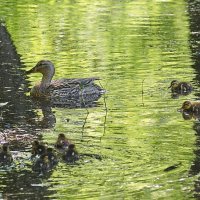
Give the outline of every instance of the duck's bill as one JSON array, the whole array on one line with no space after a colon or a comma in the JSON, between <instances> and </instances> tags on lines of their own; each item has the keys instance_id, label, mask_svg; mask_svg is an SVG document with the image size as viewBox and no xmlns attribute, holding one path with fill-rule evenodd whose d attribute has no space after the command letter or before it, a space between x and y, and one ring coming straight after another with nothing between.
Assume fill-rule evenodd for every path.
<instances>
[{"instance_id":1,"label":"duck's bill","mask_svg":"<svg viewBox=\"0 0 200 200\"><path fill-rule=\"evenodd\" d=\"M178 108L180 109L177 109L178 112L183 112L183 108Z\"/></svg>"},{"instance_id":2,"label":"duck's bill","mask_svg":"<svg viewBox=\"0 0 200 200\"><path fill-rule=\"evenodd\" d=\"M26 74L30 74L35 72L34 68L33 68L28 71L26 71Z\"/></svg>"}]
</instances>

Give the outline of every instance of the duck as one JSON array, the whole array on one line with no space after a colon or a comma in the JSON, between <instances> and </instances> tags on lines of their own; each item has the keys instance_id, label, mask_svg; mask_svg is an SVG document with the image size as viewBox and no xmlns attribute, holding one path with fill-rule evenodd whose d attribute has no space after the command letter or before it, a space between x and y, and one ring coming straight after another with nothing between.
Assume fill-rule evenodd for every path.
<instances>
[{"instance_id":1,"label":"duck","mask_svg":"<svg viewBox=\"0 0 200 200\"><path fill-rule=\"evenodd\" d=\"M0 164L7 165L12 163L13 162L13 158L11 153L10 153L8 144L3 144L2 147L2 149L0 153Z\"/></svg>"},{"instance_id":2,"label":"duck","mask_svg":"<svg viewBox=\"0 0 200 200\"><path fill-rule=\"evenodd\" d=\"M60 149L60 150L68 148L68 147L70 143L70 141L66 138L65 134L61 133L58 135L58 136L57 140L54 146L56 147L54 148Z\"/></svg>"},{"instance_id":3,"label":"duck","mask_svg":"<svg viewBox=\"0 0 200 200\"><path fill-rule=\"evenodd\" d=\"M50 171L52 168L52 166L50 162L47 154L42 154L39 158L38 157L34 163L33 162L32 170L37 172L44 173Z\"/></svg>"},{"instance_id":4,"label":"duck","mask_svg":"<svg viewBox=\"0 0 200 200\"><path fill-rule=\"evenodd\" d=\"M79 159L79 155L76 149L76 148L75 144L70 144L68 147L67 151L65 152L63 156L63 160L69 163L73 163Z\"/></svg>"},{"instance_id":5,"label":"duck","mask_svg":"<svg viewBox=\"0 0 200 200\"><path fill-rule=\"evenodd\" d=\"M200 113L200 101L198 102L184 101L181 108L180 107L179 111L188 112L196 113Z\"/></svg>"},{"instance_id":6,"label":"duck","mask_svg":"<svg viewBox=\"0 0 200 200\"><path fill-rule=\"evenodd\" d=\"M58 160L56 154L54 152L53 148L49 147L48 147L46 151L46 155L48 156L48 159L52 167L58 163Z\"/></svg>"},{"instance_id":7,"label":"duck","mask_svg":"<svg viewBox=\"0 0 200 200\"><path fill-rule=\"evenodd\" d=\"M41 60L31 69L26 72L27 76L28 75L32 73L40 73L42 74L42 78L41 82L37 84L31 89L30 94L33 98L42 98L46 100L50 100L56 102L64 103L66 100L73 99L73 100L89 98L89 97L93 99L98 99L101 95L105 93L105 90L98 85L93 82L101 79L96 77L88 78L74 78L70 79L64 78L56 80L52 80L53 77L55 73L55 69L54 65L51 61L47 60Z\"/></svg>"},{"instance_id":8,"label":"duck","mask_svg":"<svg viewBox=\"0 0 200 200\"><path fill-rule=\"evenodd\" d=\"M171 88L171 91L174 93L185 94L189 94L193 89L192 85L190 83L184 82L180 82L176 80L173 80L168 88Z\"/></svg>"},{"instance_id":9,"label":"duck","mask_svg":"<svg viewBox=\"0 0 200 200\"><path fill-rule=\"evenodd\" d=\"M177 110L182 113L182 115L183 119L188 120L194 119L198 119L199 121L200 117L200 102L193 102L186 100L188 101L184 101L181 108Z\"/></svg>"},{"instance_id":10,"label":"duck","mask_svg":"<svg viewBox=\"0 0 200 200\"><path fill-rule=\"evenodd\" d=\"M32 157L32 158L36 156L40 156L45 153L46 153L46 148L44 144L41 144L38 140L34 140L36 141L33 141L32 146L32 151L31 149Z\"/></svg>"}]
</instances>

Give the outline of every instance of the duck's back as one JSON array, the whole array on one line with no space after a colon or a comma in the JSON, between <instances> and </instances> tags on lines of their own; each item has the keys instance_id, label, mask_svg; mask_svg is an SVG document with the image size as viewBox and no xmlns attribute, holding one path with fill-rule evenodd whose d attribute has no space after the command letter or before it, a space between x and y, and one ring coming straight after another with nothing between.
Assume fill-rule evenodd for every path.
<instances>
[{"instance_id":1,"label":"duck's back","mask_svg":"<svg viewBox=\"0 0 200 200\"><path fill-rule=\"evenodd\" d=\"M96 80L101 80L98 78L92 78L70 79L66 79L62 78L64 79L53 80L50 85L49 88L50 92L52 101L57 104L61 104L67 101L84 101L82 102L94 101L98 99L104 92L105 94L105 90L98 85L93 82Z\"/></svg>"},{"instance_id":2,"label":"duck's back","mask_svg":"<svg viewBox=\"0 0 200 200\"><path fill-rule=\"evenodd\" d=\"M85 87L89 85L91 86L93 85L95 80L100 80L100 79L95 77L93 78L78 78L68 79L64 78L56 80L52 80L51 83L51 87L53 87L55 89L68 88L72 88L76 86L80 86Z\"/></svg>"}]
</instances>

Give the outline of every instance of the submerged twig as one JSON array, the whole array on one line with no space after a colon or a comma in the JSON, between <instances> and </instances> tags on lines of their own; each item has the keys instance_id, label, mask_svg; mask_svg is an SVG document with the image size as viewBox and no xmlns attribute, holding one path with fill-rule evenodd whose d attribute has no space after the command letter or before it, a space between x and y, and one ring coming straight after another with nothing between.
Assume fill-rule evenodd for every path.
<instances>
[{"instance_id":1,"label":"submerged twig","mask_svg":"<svg viewBox=\"0 0 200 200\"><path fill-rule=\"evenodd\" d=\"M143 79L142 82L142 106L144 106L144 80L146 79Z\"/></svg>"},{"instance_id":2,"label":"submerged twig","mask_svg":"<svg viewBox=\"0 0 200 200\"><path fill-rule=\"evenodd\" d=\"M106 128L107 114L108 110L106 102L106 97L105 92L103 95L104 99L103 97L104 101L105 110L106 112L105 111L104 125L104 130L103 137L105 135L106 129ZM99 83L102 88L104 88L101 83L99 79Z\"/></svg>"},{"instance_id":3,"label":"submerged twig","mask_svg":"<svg viewBox=\"0 0 200 200\"><path fill-rule=\"evenodd\" d=\"M83 137L83 136L85 125L86 124L89 113L89 110L88 110L86 105L85 102L82 90L81 91L81 98L85 108L87 112L84 122L82 128L82 139Z\"/></svg>"}]
</instances>

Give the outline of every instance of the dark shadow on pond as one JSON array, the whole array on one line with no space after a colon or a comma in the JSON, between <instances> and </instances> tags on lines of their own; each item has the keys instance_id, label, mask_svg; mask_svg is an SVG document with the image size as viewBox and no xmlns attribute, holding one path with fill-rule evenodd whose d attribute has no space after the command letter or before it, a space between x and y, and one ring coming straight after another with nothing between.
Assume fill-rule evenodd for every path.
<instances>
[{"instance_id":1,"label":"dark shadow on pond","mask_svg":"<svg viewBox=\"0 0 200 200\"><path fill-rule=\"evenodd\" d=\"M0 103L8 103L5 105L0 107L0 126L1 130L13 128L17 128L30 129L29 123L28 122L31 118L35 118L35 114L33 110L30 101L30 99L24 94L29 90L28 87L29 84L24 75L25 74L23 69L21 69L22 65L20 61L20 56L17 54L15 46L13 44L9 34L5 26L1 22L0 27L0 68L1 72L0 77Z\"/></svg>"},{"instance_id":2,"label":"dark shadow on pond","mask_svg":"<svg viewBox=\"0 0 200 200\"><path fill-rule=\"evenodd\" d=\"M2 177L1 178L3 182L4 186L3 191L3 199L37 199L40 197L47 197L55 193L54 191L49 190L49 184L47 183L43 183L49 178L53 172L54 171L49 172L42 176L39 176L37 173L26 170L22 170L19 172L16 171L8 172Z\"/></svg>"},{"instance_id":3,"label":"dark shadow on pond","mask_svg":"<svg viewBox=\"0 0 200 200\"><path fill-rule=\"evenodd\" d=\"M200 6L199 1L189 0L188 3L189 22L190 34L189 43L190 41L190 48L191 50L193 63L194 63L192 67L194 68L196 72L196 76L194 80L193 80L196 84L198 88L194 95L195 95L197 100L199 100L200 98L200 94L198 90L199 89L200 79ZM194 151L195 157L195 158L191 167L189 171L189 175L194 176L200 173L200 129L199 116L196 118L198 118L194 123L193 128L196 132L196 146ZM199 199L200 195L200 180L199 178L195 181L194 186L194 197L198 199ZM192 115L191 115L186 116L190 119L191 117L192 119Z\"/></svg>"}]
</instances>

